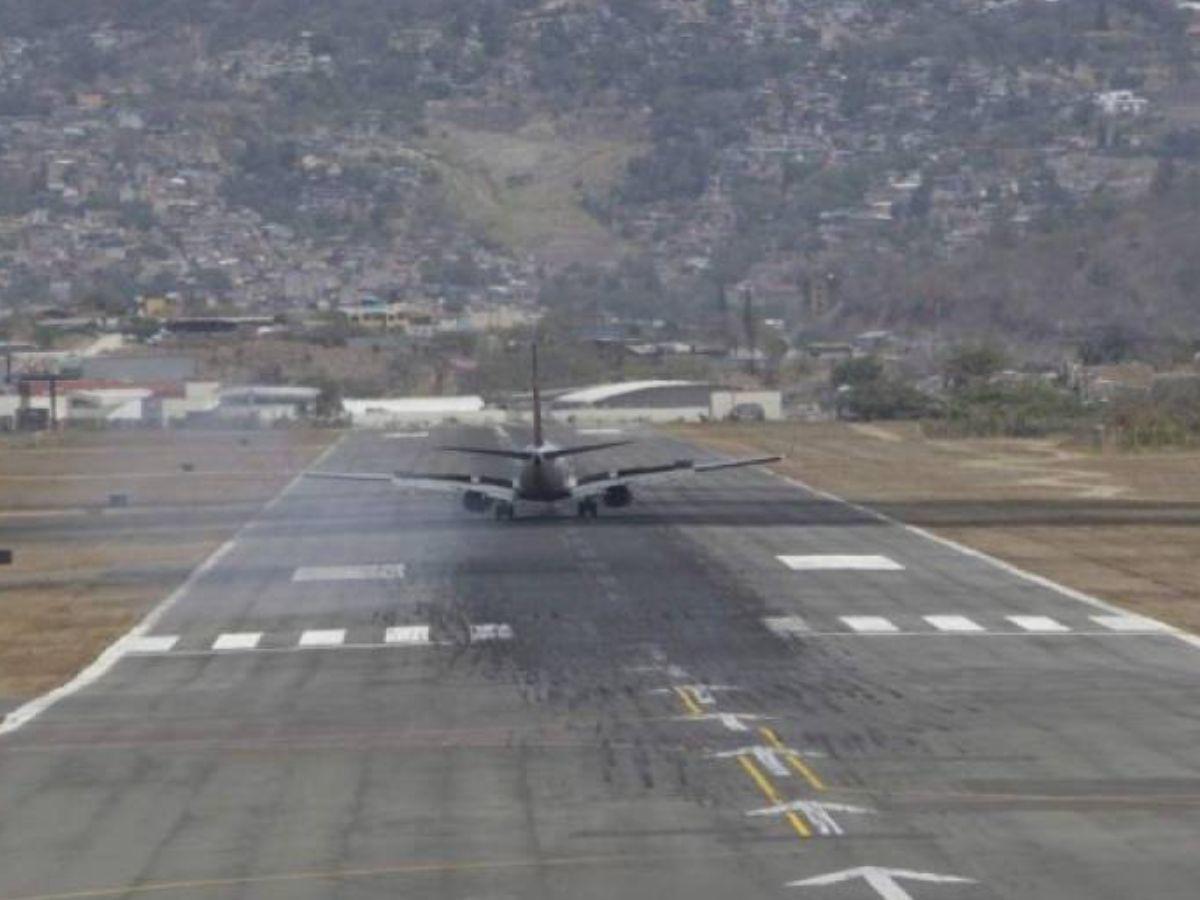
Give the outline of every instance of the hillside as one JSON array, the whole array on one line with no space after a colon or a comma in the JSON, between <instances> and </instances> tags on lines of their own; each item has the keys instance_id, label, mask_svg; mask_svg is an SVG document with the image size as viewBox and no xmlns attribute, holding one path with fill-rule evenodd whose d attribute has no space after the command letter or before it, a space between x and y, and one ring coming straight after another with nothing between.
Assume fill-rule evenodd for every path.
<instances>
[{"instance_id":1,"label":"hillside","mask_svg":"<svg viewBox=\"0 0 1200 900\"><path fill-rule=\"evenodd\" d=\"M991 328L1032 335L1115 322L1158 333L1196 328L1200 101L1194 61L1200 28L1175 0L829 0L800 4L745 0L401 0L124 0L82 5L66 0L9 0L0 6L0 298L11 305L88 297L118 307L136 294L170 292L282 309L379 293L470 297L490 288L623 315L663 314L697 323L724 315L731 292L752 288L762 311L812 332L865 324Z\"/></svg>"}]
</instances>

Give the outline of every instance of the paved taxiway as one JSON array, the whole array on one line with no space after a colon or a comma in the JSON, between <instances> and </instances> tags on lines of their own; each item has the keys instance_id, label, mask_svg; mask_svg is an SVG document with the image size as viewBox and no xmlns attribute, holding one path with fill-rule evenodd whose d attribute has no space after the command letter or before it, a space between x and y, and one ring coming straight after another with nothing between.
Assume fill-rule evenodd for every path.
<instances>
[{"instance_id":1,"label":"paved taxiway","mask_svg":"<svg viewBox=\"0 0 1200 900\"><path fill-rule=\"evenodd\" d=\"M1051 898L1194 900L1200 880L1200 650L1153 625L1088 606L947 546L752 470L646 488L635 506L583 522L569 516L499 523L463 512L450 497L398 494L369 485L301 481L247 527L167 608L144 639L99 678L0 741L0 898L69 897L322 898L337 897L560 898ZM471 460L431 453L432 441L351 434L320 465L332 471L467 466ZM691 451L663 438L649 438L586 465L670 460Z\"/></svg>"}]
</instances>

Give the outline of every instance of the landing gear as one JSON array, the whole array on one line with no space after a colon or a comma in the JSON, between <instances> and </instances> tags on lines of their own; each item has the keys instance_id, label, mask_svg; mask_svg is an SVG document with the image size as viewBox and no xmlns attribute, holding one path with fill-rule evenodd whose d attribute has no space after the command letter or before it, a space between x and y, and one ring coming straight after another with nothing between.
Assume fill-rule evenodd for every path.
<instances>
[{"instance_id":1,"label":"landing gear","mask_svg":"<svg viewBox=\"0 0 1200 900\"><path fill-rule=\"evenodd\" d=\"M496 520L505 520L512 521L515 517L515 509L512 503L504 501L498 501L494 507L494 515Z\"/></svg>"},{"instance_id":2,"label":"landing gear","mask_svg":"<svg viewBox=\"0 0 1200 900\"><path fill-rule=\"evenodd\" d=\"M599 504L593 497L579 501L577 511L579 518L598 518Z\"/></svg>"}]
</instances>

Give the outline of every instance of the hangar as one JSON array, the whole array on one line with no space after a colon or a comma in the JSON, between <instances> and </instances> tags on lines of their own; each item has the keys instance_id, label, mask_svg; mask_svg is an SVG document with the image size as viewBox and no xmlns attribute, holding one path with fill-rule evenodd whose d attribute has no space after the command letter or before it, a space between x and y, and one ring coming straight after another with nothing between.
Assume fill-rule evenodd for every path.
<instances>
[{"instance_id":1,"label":"hangar","mask_svg":"<svg viewBox=\"0 0 1200 900\"><path fill-rule=\"evenodd\" d=\"M774 420L782 418L781 397L778 391L740 391L705 382L678 380L644 380L597 385L558 394L549 402L549 413L556 418L578 424L630 421L656 422L695 421L735 418Z\"/></svg>"}]
</instances>

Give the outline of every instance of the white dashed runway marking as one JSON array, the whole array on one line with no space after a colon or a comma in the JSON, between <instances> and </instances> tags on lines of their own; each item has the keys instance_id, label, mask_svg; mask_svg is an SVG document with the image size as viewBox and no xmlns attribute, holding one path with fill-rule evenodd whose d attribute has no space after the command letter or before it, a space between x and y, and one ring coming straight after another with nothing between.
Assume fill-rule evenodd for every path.
<instances>
[{"instance_id":1,"label":"white dashed runway marking","mask_svg":"<svg viewBox=\"0 0 1200 900\"><path fill-rule=\"evenodd\" d=\"M786 567L796 571L823 571L846 570L881 571L897 571L905 569L902 565L888 557L879 555L781 555L777 557Z\"/></svg>"},{"instance_id":2,"label":"white dashed runway marking","mask_svg":"<svg viewBox=\"0 0 1200 900\"><path fill-rule=\"evenodd\" d=\"M376 628L353 631L346 629L315 629L277 634L258 632L228 632L205 638L196 636L168 635L144 636L130 646L126 654L140 656L183 656L238 652L279 652L327 649L367 649L379 647L431 647L509 641L515 635L510 625L502 623L481 623L470 626L465 633L451 631L440 635L427 624L390 627L382 630Z\"/></svg>"},{"instance_id":3,"label":"white dashed runway marking","mask_svg":"<svg viewBox=\"0 0 1200 900\"><path fill-rule=\"evenodd\" d=\"M294 570L292 582L318 582L372 580L394 580L403 579L406 567L402 564L372 564L369 565L321 566L301 567Z\"/></svg>"},{"instance_id":4,"label":"white dashed runway marking","mask_svg":"<svg viewBox=\"0 0 1200 900\"><path fill-rule=\"evenodd\" d=\"M897 632L901 630L887 618L876 616L840 616L841 621L853 631L861 633L890 633Z\"/></svg>"},{"instance_id":5,"label":"white dashed runway marking","mask_svg":"<svg viewBox=\"0 0 1200 900\"><path fill-rule=\"evenodd\" d=\"M940 631L949 632L981 632L985 630L982 626L967 617L959 615L928 615L923 617L929 624Z\"/></svg>"},{"instance_id":6,"label":"white dashed runway marking","mask_svg":"<svg viewBox=\"0 0 1200 900\"><path fill-rule=\"evenodd\" d=\"M1170 626L1152 619L1135 615L1096 615L1091 617L1092 621L1106 628L1120 632L1169 632L1173 630Z\"/></svg>"},{"instance_id":7,"label":"white dashed runway marking","mask_svg":"<svg viewBox=\"0 0 1200 900\"><path fill-rule=\"evenodd\" d=\"M417 625L415 626L398 626L388 628L385 633L385 643L403 645L426 645L431 642L429 625Z\"/></svg>"},{"instance_id":8,"label":"white dashed runway marking","mask_svg":"<svg viewBox=\"0 0 1200 900\"><path fill-rule=\"evenodd\" d=\"M345 642L346 631L341 629L331 629L327 630L309 630L302 633L298 645L302 647L322 647L339 646Z\"/></svg>"},{"instance_id":9,"label":"white dashed runway marking","mask_svg":"<svg viewBox=\"0 0 1200 900\"><path fill-rule=\"evenodd\" d=\"M761 620L764 626L775 635L786 638L831 637L851 635L877 635L1042 636L1065 635L1088 636L1136 636L1174 635L1179 632L1170 626L1140 616L1093 616L1068 624L1055 618L1039 615L978 616L972 617L959 614L909 615L894 617L874 615L846 615L821 621L814 617L782 616L766 617Z\"/></svg>"},{"instance_id":10,"label":"white dashed runway marking","mask_svg":"<svg viewBox=\"0 0 1200 900\"><path fill-rule=\"evenodd\" d=\"M251 650L257 647L262 637L262 633L258 632L251 633L225 633L218 636L212 645L212 649L217 651L238 650Z\"/></svg>"},{"instance_id":11,"label":"white dashed runway marking","mask_svg":"<svg viewBox=\"0 0 1200 900\"><path fill-rule=\"evenodd\" d=\"M785 636L798 635L808 633L812 630L802 617L796 616L782 616L780 617L769 617L762 620L768 629L777 634Z\"/></svg>"},{"instance_id":12,"label":"white dashed runway marking","mask_svg":"<svg viewBox=\"0 0 1200 900\"><path fill-rule=\"evenodd\" d=\"M1005 618L1025 631L1045 633L1060 633L1069 632L1071 629L1049 616L1013 615Z\"/></svg>"},{"instance_id":13,"label":"white dashed runway marking","mask_svg":"<svg viewBox=\"0 0 1200 900\"><path fill-rule=\"evenodd\" d=\"M471 641L504 640L511 639L513 635L511 627L506 624L481 624L479 625L471 625L469 631Z\"/></svg>"}]
</instances>

